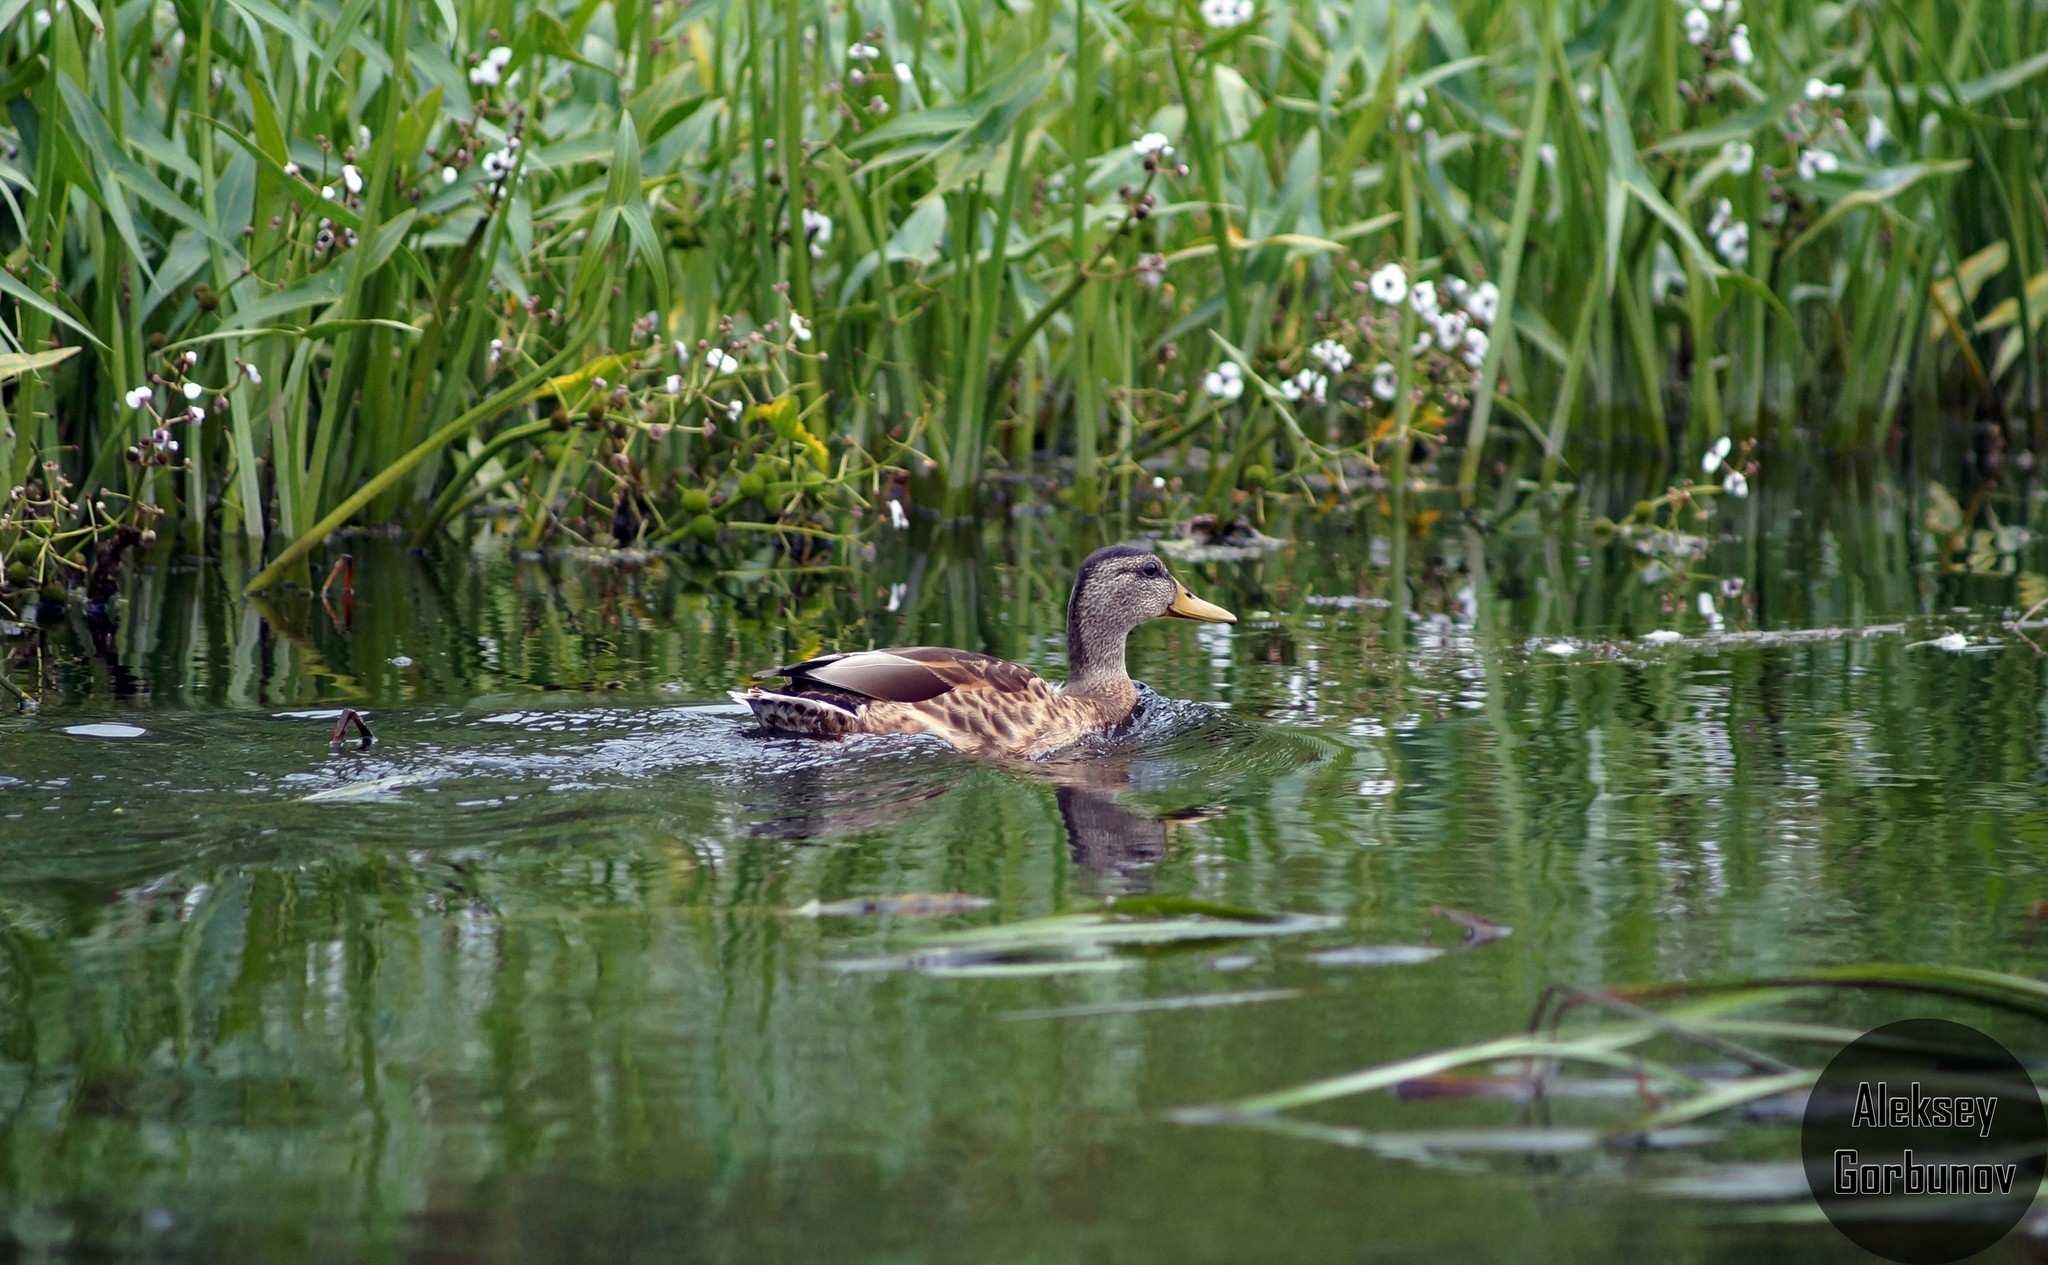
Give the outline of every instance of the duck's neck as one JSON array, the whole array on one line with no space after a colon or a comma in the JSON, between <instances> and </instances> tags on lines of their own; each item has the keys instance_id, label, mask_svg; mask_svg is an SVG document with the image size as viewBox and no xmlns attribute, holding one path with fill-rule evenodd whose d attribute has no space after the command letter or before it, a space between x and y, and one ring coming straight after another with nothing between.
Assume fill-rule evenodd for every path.
<instances>
[{"instance_id":1,"label":"duck's neck","mask_svg":"<svg viewBox=\"0 0 2048 1265\"><path fill-rule=\"evenodd\" d=\"M1069 695L1087 698L1113 708L1128 710L1136 705L1136 689L1128 674L1125 657L1127 631L1120 629L1087 628L1076 610L1070 610L1068 633L1069 676L1063 691Z\"/></svg>"}]
</instances>

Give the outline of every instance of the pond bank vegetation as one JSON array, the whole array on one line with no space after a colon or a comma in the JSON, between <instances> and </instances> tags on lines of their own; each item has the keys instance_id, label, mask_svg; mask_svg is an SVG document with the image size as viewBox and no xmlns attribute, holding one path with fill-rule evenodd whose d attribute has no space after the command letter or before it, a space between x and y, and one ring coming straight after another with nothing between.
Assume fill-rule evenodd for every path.
<instances>
[{"instance_id":1,"label":"pond bank vegetation","mask_svg":"<svg viewBox=\"0 0 2048 1265\"><path fill-rule=\"evenodd\" d=\"M2039 324L2048 304L2040 5L1763 2L1415 6L1141 2L958 7L640 0L568 6L367 0L96 6L81 0L0 0L0 458L9 499L0 516L9 603L89 581L96 547L233 556L253 589L311 581L310 552L351 524L428 541L485 513L522 547L597 544L740 557L769 541L808 554L919 513L961 517L992 498L1176 520L1251 512L1275 496L1336 508L1426 479L1480 508L1617 467L1653 517L1737 495L1775 454L1888 455L1919 469L1998 477L2048 448Z\"/></svg>"}]
</instances>

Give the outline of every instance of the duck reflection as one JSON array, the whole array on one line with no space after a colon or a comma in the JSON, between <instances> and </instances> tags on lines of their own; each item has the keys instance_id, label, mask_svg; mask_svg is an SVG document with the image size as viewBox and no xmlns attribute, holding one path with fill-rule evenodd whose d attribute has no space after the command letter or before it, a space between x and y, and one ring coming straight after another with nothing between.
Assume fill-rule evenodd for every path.
<instances>
[{"instance_id":1,"label":"duck reflection","mask_svg":"<svg viewBox=\"0 0 2048 1265\"><path fill-rule=\"evenodd\" d=\"M1132 757L1098 756L1057 761L1021 763L1009 769L1032 782L1051 783L1070 858L1091 889L1106 894L1136 894L1150 889L1154 870L1169 853L1174 826L1217 816L1211 809L1156 813L1126 800L1139 781ZM961 786L960 778L927 767L917 772L822 765L785 770L777 775L750 780L741 810L747 833L755 837L797 843L819 843L854 835L898 829Z\"/></svg>"},{"instance_id":2,"label":"duck reflection","mask_svg":"<svg viewBox=\"0 0 2048 1265\"><path fill-rule=\"evenodd\" d=\"M1142 893L1151 889L1153 871L1169 852L1175 826L1211 818L1219 813L1201 808L1172 812L1151 812L1127 801L1126 796L1138 784L1136 761L1129 757L1099 757L1046 763L1033 770L1041 777L1052 782L1072 861L1096 890L1106 895Z\"/></svg>"}]
</instances>

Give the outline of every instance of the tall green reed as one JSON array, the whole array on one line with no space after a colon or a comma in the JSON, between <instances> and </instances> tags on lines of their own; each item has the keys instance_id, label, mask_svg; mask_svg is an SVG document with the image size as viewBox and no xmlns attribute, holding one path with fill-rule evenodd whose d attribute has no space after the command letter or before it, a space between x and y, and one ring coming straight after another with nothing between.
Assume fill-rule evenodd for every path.
<instances>
[{"instance_id":1,"label":"tall green reed","mask_svg":"<svg viewBox=\"0 0 2048 1265\"><path fill-rule=\"evenodd\" d=\"M510 501L529 540L595 538L622 523L708 544L754 528L840 535L890 495L951 515L970 512L993 467L1052 462L1084 511L1111 501L1164 513L1151 470L1178 465L1212 510L1266 486L1319 487L1465 446L1446 476L1471 496L1493 467L1552 480L1619 446L1688 460L1720 436L1868 454L1905 425L1935 457L1944 416L1988 415L2007 449L2040 454L2047 290L2041 6L1901 0L1515 6L1124 1L1025 7L628 0L586 5L244 0L97 8L70 0L0 0L0 352L84 349L63 363L12 362L0 467L30 494L49 478L169 517L191 549L229 546L273 584L341 525L442 525L459 507ZM1411 277L1494 282L1503 299L1474 380L1446 397L1415 376L1413 341L1435 318L1408 310L1396 341L1364 281L1390 261ZM1286 395L1326 338L1349 359L1310 400ZM123 456L167 426L182 442L170 476ZM1205 389L1225 361L1250 374L1251 390ZM628 391L597 426L586 397ZM20 514L0 522L0 549L26 538ZM703 378L711 351L734 357L734 371Z\"/></svg>"}]
</instances>

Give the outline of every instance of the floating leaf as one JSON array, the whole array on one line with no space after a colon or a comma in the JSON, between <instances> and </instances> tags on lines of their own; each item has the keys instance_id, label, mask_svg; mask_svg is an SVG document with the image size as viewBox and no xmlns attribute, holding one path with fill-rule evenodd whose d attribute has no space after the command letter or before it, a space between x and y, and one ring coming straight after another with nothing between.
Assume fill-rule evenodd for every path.
<instances>
[{"instance_id":1,"label":"floating leaf","mask_svg":"<svg viewBox=\"0 0 2048 1265\"><path fill-rule=\"evenodd\" d=\"M826 917L898 916L912 917L945 915L977 911L992 906L995 902L990 898L959 893L925 893L886 897L866 897L827 902L812 900L789 911L793 915L813 918Z\"/></svg>"},{"instance_id":2,"label":"floating leaf","mask_svg":"<svg viewBox=\"0 0 2048 1265\"><path fill-rule=\"evenodd\" d=\"M1228 1007L1291 999L1301 995L1297 989L1265 989L1128 1000L1009 1012L1001 1016L1006 1020L1015 1021L1062 1018L1090 1017Z\"/></svg>"}]
</instances>

